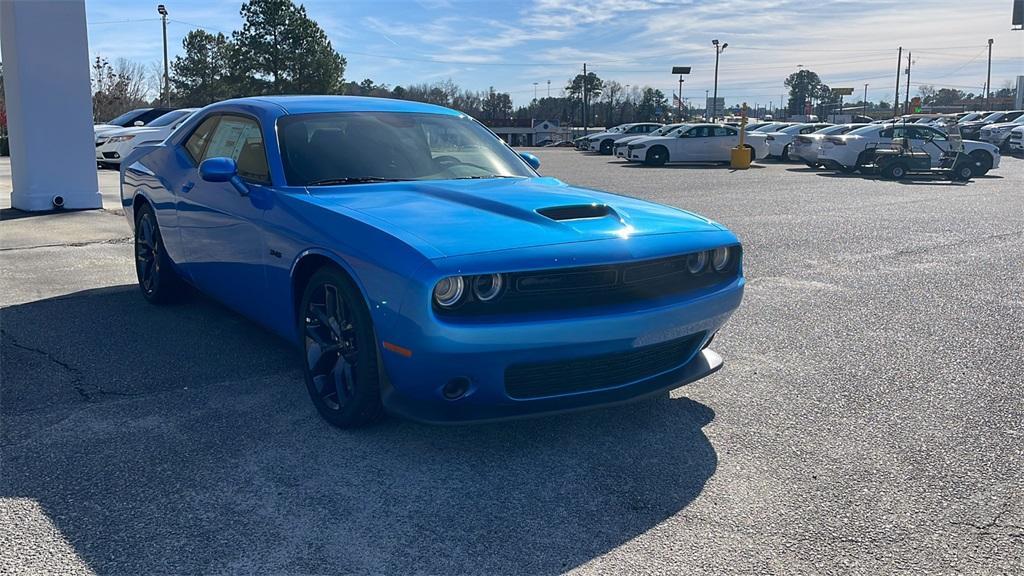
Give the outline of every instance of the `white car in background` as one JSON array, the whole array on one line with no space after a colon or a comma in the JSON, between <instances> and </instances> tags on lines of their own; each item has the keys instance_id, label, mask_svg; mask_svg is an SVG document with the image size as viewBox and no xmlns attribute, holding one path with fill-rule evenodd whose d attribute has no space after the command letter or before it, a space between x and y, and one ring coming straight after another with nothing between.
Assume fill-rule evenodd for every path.
<instances>
[{"instance_id":1,"label":"white car in background","mask_svg":"<svg viewBox=\"0 0 1024 576\"><path fill-rule=\"evenodd\" d=\"M816 168L820 166L818 159L822 144L826 136L846 134L851 131L869 125L861 123L854 124L842 124L829 126L812 133L799 135L794 138L789 155L805 163L812 168Z\"/></svg>"},{"instance_id":2,"label":"white car in background","mask_svg":"<svg viewBox=\"0 0 1024 576\"><path fill-rule=\"evenodd\" d=\"M731 158L731 149L739 145L739 128L718 124L691 124L679 128L663 136L640 138L627 146L629 160L643 162L649 165L659 166L671 162L701 162L728 163ZM747 135L746 146L752 149L752 159L763 157L767 151L763 136L752 133Z\"/></svg>"},{"instance_id":3,"label":"white car in background","mask_svg":"<svg viewBox=\"0 0 1024 576\"><path fill-rule=\"evenodd\" d=\"M1009 138L1012 130L1016 128L1024 125L1024 114L1009 122L990 124L981 128L979 138L982 141L988 142L998 147L1002 150L1008 150Z\"/></svg>"},{"instance_id":4,"label":"white car in background","mask_svg":"<svg viewBox=\"0 0 1024 576\"><path fill-rule=\"evenodd\" d=\"M870 163L875 148L890 148L893 138L907 138L911 149L929 152L932 160L932 166L938 166L942 152L950 148L946 133L934 127L921 124L906 124L905 123L872 124L852 131L843 135L826 136L822 144L818 159L823 166L829 169L845 172L853 172ZM1000 157L999 148L988 143L972 141L964 141L964 151L975 159L974 176L980 176L999 166Z\"/></svg>"},{"instance_id":5,"label":"white car in background","mask_svg":"<svg viewBox=\"0 0 1024 576\"><path fill-rule=\"evenodd\" d=\"M138 108L124 113L109 121L104 123L94 125L94 137L98 137L106 133L128 127L145 126L167 113L173 111L173 108Z\"/></svg>"},{"instance_id":6,"label":"white car in background","mask_svg":"<svg viewBox=\"0 0 1024 576\"><path fill-rule=\"evenodd\" d=\"M641 138L649 137L653 137L665 135L687 124L683 123L678 123L663 126L647 134L639 135L632 135L626 136L615 141L613 148L613 155L618 158L623 158L629 161L627 150L628 144Z\"/></svg>"},{"instance_id":7,"label":"white car in background","mask_svg":"<svg viewBox=\"0 0 1024 576\"><path fill-rule=\"evenodd\" d=\"M614 132L600 133L589 138L589 150L593 152L598 152L602 154L608 155L613 153L614 144L618 139L634 136L641 136L646 135L663 126L661 123L646 122L642 123L634 123L619 125L619 132Z\"/></svg>"},{"instance_id":8,"label":"white car in background","mask_svg":"<svg viewBox=\"0 0 1024 576\"><path fill-rule=\"evenodd\" d=\"M799 124L795 122L774 122L772 123L764 124L752 129L748 129L748 132L768 133L772 132L776 132L790 126Z\"/></svg>"},{"instance_id":9,"label":"white car in background","mask_svg":"<svg viewBox=\"0 0 1024 576\"><path fill-rule=\"evenodd\" d=\"M171 111L154 120L145 126L122 128L106 132L96 138L96 160L101 166L118 164L137 146L161 142L194 113L199 108L187 108Z\"/></svg>"},{"instance_id":10,"label":"white car in background","mask_svg":"<svg viewBox=\"0 0 1024 576\"><path fill-rule=\"evenodd\" d=\"M1011 130L1008 140L1008 146L1011 152L1024 153L1024 125Z\"/></svg>"},{"instance_id":11,"label":"white car in background","mask_svg":"<svg viewBox=\"0 0 1024 576\"><path fill-rule=\"evenodd\" d=\"M770 158L776 158L786 161L790 161L790 155L791 145L796 136L815 132L826 127L832 126L832 123L818 122L816 123L810 123L798 124L786 127L776 131L766 133L766 139L768 146L768 151L767 156Z\"/></svg>"}]
</instances>

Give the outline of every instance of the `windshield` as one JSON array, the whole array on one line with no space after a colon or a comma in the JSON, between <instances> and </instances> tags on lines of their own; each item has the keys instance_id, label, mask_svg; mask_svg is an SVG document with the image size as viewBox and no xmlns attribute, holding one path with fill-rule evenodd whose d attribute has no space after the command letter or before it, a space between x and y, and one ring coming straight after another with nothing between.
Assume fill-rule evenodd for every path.
<instances>
[{"instance_id":1,"label":"windshield","mask_svg":"<svg viewBox=\"0 0 1024 576\"><path fill-rule=\"evenodd\" d=\"M185 117L191 114L196 110L192 109L181 109L179 110L171 111L159 117L148 124L147 127L155 127L168 126Z\"/></svg>"},{"instance_id":2,"label":"windshield","mask_svg":"<svg viewBox=\"0 0 1024 576\"><path fill-rule=\"evenodd\" d=\"M281 154L288 184L298 186L307 186L402 180L431 180L535 176L522 159L483 126L469 117L422 113L380 112L343 112L287 116L278 121Z\"/></svg>"},{"instance_id":3,"label":"windshield","mask_svg":"<svg viewBox=\"0 0 1024 576\"><path fill-rule=\"evenodd\" d=\"M128 126L135 118L150 109L142 108L144 109L137 109L126 112L105 123L105 124L124 126Z\"/></svg>"},{"instance_id":4,"label":"windshield","mask_svg":"<svg viewBox=\"0 0 1024 576\"><path fill-rule=\"evenodd\" d=\"M663 126L655 130L644 136L651 137L656 136L660 136L665 135L685 125L686 124L675 124Z\"/></svg>"},{"instance_id":5,"label":"windshield","mask_svg":"<svg viewBox=\"0 0 1024 576\"><path fill-rule=\"evenodd\" d=\"M836 125L834 126L828 126L820 129L813 133L818 134L825 135L836 134L841 134L845 133L851 129L849 125Z\"/></svg>"},{"instance_id":6,"label":"windshield","mask_svg":"<svg viewBox=\"0 0 1024 576\"><path fill-rule=\"evenodd\" d=\"M990 114L980 121L987 122L993 122L997 121L1002 118L1006 114L1003 112L997 112Z\"/></svg>"}]
</instances>

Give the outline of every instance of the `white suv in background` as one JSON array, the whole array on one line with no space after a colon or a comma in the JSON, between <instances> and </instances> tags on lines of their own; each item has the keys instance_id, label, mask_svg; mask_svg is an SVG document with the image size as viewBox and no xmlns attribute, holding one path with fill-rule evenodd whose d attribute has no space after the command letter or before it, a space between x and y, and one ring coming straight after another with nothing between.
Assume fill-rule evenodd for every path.
<instances>
[{"instance_id":1,"label":"white suv in background","mask_svg":"<svg viewBox=\"0 0 1024 576\"><path fill-rule=\"evenodd\" d=\"M1007 122L990 124L985 126L980 129L979 140L987 142L999 147L1002 150L1009 150L1008 144L1011 131L1020 126L1024 126L1024 114L1011 121Z\"/></svg>"},{"instance_id":2,"label":"white suv in background","mask_svg":"<svg viewBox=\"0 0 1024 576\"><path fill-rule=\"evenodd\" d=\"M938 166L942 152L950 148L946 133L934 127L921 124L907 124L906 123L871 124L842 135L825 137L817 160L826 168L846 172L853 172L870 162L875 148L889 148L893 138L907 138L912 149L925 151L930 154L933 166ZM980 176L999 166L1000 154L998 147L988 143L972 141L964 141L964 150L976 160L974 176Z\"/></svg>"},{"instance_id":3,"label":"white suv in background","mask_svg":"<svg viewBox=\"0 0 1024 576\"><path fill-rule=\"evenodd\" d=\"M1008 141L1008 146L1011 152L1024 153L1024 125L1011 129Z\"/></svg>"}]
</instances>

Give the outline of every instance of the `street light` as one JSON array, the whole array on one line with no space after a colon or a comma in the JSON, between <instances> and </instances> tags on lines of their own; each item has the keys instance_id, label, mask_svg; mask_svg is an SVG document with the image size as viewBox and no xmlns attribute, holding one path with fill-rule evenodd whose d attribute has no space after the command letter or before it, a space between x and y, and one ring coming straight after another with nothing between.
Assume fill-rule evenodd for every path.
<instances>
[{"instance_id":1,"label":"street light","mask_svg":"<svg viewBox=\"0 0 1024 576\"><path fill-rule=\"evenodd\" d=\"M677 96L678 98L678 112L680 123L683 119L683 106L682 87L684 80L683 75L688 75L691 71L691 67L687 66L674 66L672 69L672 74L679 74L679 88Z\"/></svg>"},{"instance_id":2,"label":"street light","mask_svg":"<svg viewBox=\"0 0 1024 576\"><path fill-rule=\"evenodd\" d=\"M157 8L158 13L161 15L163 34L164 81L163 98L163 103L165 107L169 106L169 84L168 61L167 36L167 20L168 12L164 4L159 4Z\"/></svg>"},{"instance_id":3,"label":"street light","mask_svg":"<svg viewBox=\"0 0 1024 576\"><path fill-rule=\"evenodd\" d=\"M717 85L718 79L719 59L720 55L727 47L729 43L722 43L720 44L718 39L714 39L712 42L715 48L716 55L714 79L714 94L712 102L713 113L711 121L713 123L717 114Z\"/></svg>"}]
</instances>

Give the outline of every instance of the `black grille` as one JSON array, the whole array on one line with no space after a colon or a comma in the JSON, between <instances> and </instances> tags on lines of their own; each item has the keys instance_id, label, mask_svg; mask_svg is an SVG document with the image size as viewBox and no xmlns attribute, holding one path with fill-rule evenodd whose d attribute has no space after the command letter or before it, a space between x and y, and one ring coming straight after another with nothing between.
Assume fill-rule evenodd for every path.
<instances>
[{"instance_id":1,"label":"black grille","mask_svg":"<svg viewBox=\"0 0 1024 576\"><path fill-rule=\"evenodd\" d=\"M634 349L629 351L574 359L565 361L519 364L507 367L505 373L505 388L510 397L524 399L588 391L617 386L644 379L679 367L691 357L702 340L703 333Z\"/></svg>"},{"instance_id":2,"label":"black grille","mask_svg":"<svg viewBox=\"0 0 1024 576\"><path fill-rule=\"evenodd\" d=\"M723 271L713 271L710 265L696 275L687 270L687 260L698 253L612 265L578 267L506 274L506 289L497 299L487 302L477 301L471 296L460 305L450 309L434 306L437 313L447 316L475 316L589 308L655 299L689 292L733 281L738 274L742 255L741 246L731 246L732 254L728 264Z\"/></svg>"}]
</instances>

